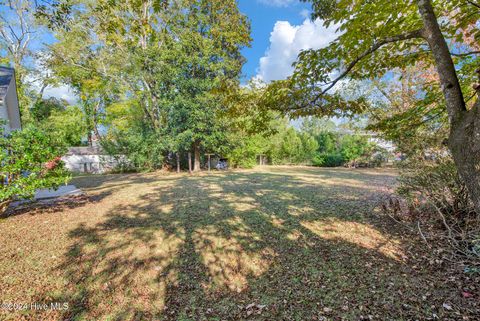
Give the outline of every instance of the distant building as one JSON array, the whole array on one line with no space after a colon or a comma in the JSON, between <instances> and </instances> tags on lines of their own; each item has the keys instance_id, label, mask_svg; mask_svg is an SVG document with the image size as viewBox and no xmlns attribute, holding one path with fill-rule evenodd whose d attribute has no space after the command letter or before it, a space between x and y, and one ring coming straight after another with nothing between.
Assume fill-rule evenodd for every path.
<instances>
[{"instance_id":1,"label":"distant building","mask_svg":"<svg viewBox=\"0 0 480 321\"><path fill-rule=\"evenodd\" d=\"M2 121L3 133L6 134L10 133L11 131L21 129L21 125L19 107L16 83L15 77L15 73L14 69L7 67L0 66L0 118Z\"/></svg>"},{"instance_id":2,"label":"distant building","mask_svg":"<svg viewBox=\"0 0 480 321\"><path fill-rule=\"evenodd\" d=\"M385 140L372 135L369 139L370 142L374 143L378 146L386 150L391 153L395 152L396 148L396 147L392 142L388 141Z\"/></svg>"},{"instance_id":3,"label":"distant building","mask_svg":"<svg viewBox=\"0 0 480 321\"><path fill-rule=\"evenodd\" d=\"M76 147L70 147L67 153L62 158L65 164L65 167L72 172L77 173L84 173L101 174L109 172L127 163L125 156L114 156L108 155L100 145L97 139L94 139L92 146Z\"/></svg>"}]
</instances>

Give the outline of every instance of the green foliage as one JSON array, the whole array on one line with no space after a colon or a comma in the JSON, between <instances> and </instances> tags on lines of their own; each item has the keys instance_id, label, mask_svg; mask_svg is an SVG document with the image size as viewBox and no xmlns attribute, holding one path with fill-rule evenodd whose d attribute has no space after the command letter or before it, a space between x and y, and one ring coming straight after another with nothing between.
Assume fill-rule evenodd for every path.
<instances>
[{"instance_id":1,"label":"green foliage","mask_svg":"<svg viewBox=\"0 0 480 321\"><path fill-rule=\"evenodd\" d=\"M315 137L319 146L318 151L313 160L313 166L334 167L341 166L347 163L353 163L360 162L368 164L370 166L380 166L386 159L387 152L375 144L369 141L368 136L356 134L344 134L337 132L332 132L326 131L320 133Z\"/></svg>"},{"instance_id":2,"label":"green foliage","mask_svg":"<svg viewBox=\"0 0 480 321\"><path fill-rule=\"evenodd\" d=\"M308 133L301 132L299 135L302 145L302 151L299 155L300 159L304 161L311 160L315 155L319 147L319 145L317 141L314 136L313 136Z\"/></svg>"},{"instance_id":3,"label":"green foliage","mask_svg":"<svg viewBox=\"0 0 480 321\"><path fill-rule=\"evenodd\" d=\"M346 162L354 161L372 151L372 144L369 143L367 137L358 135L345 135L341 140L341 154Z\"/></svg>"},{"instance_id":4,"label":"green foliage","mask_svg":"<svg viewBox=\"0 0 480 321\"><path fill-rule=\"evenodd\" d=\"M312 163L314 166L323 167L336 167L343 166L345 162L344 158L341 154L337 153L322 153L314 156Z\"/></svg>"},{"instance_id":5,"label":"green foliage","mask_svg":"<svg viewBox=\"0 0 480 321\"><path fill-rule=\"evenodd\" d=\"M268 143L267 138L261 135L247 135L237 136L237 134L233 134L231 139L235 146L228 152L225 155L228 160L231 167L251 168L258 164L258 159L256 158L260 155L265 154Z\"/></svg>"},{"instance_id":6,"label":"green foliage","mask_svg":"<svg viewBox=\"0 0 480 321\"><path fill-rule=\"evenodd\" d=\"M222 88L222 103L226 108L220 112L221 120L227 127L226 143L224 151L224 156L229 159L230 166L234 167L251 168L257 164L259 156L267 153L270 145L270 141L278 132L278 121L274 120L278 118L278 114L271 111L259 108L258 103L263 94L264 88L257 83L251 82L248 87L240 87L234 84L230 85L226 83L224 88Z\"/></svg>"},{"instance_id":7,"label":"green foliage","mask_svg":"<svg viewBox=\"0 0 480 321\"><path fill-rule=\"evenodd\" d=\"M81 99L87 132L91 132L98 124L103 124L109 131L107 138L110 152L115 154L126 153L134 165L143 168L157 169L163 157L171 153L191 151L194 147L205 152L226 153L228 129L220 114L223 112L223 91L225 82L238 88L238 80L244 60L240 50L250 42L250 26L245 16L240 13L235 0L200 1L196 0L141 2L100 0L94 2L81 0L72 7L64 28L55 29L59 41L51 46L50 66L57 76L76 90Z\"/></svg>"},{"instance_id":8,"label":"green foliage","mask_svg":"<svg viewBox=\"0 0 480 321\"><path fill-rule=\"evenodd\" d=\"M331 119L327 118L320 118L311 116L303 118L301 126L301 131L308 133L313 136L317 136L323 133L330 133L336 130L336 125Z\"/></svg>"},{"instance_id":9,"label":"green foliage","mask_svg":"<svg viewBox=\"0 0 480 321\"><path fill-rule=\"evenodd\" d=\"M330 153L334 153L338 150L339 146L339 134L335 132L329 131L325 131L317 134L315 137L319 146L319 152L322 153L328 154Z\"/></svg>"},{"instance_id":10,"label":"green foliage","mask_svg":"<svg viewBox=\"0 0 480 321\"><path fill-rule=\"evenodd\" d=\"M302 147L302 142L297 132L293 127L289 127L284 134L282 138L282 143L279 150L279 158L288 163L296 163L299 159L303 153Z\"/></svg>"},{"instance_id":11,"label":"green foliage","mask_svg":"<svg viewBox=\"0 0 480 321\"><path fill-rule=\"evenodd\" d=\"M40 188L56 188L60 185L68 182L69 177L60 158L66 150L61 140L54 136L32 126L29 126L21 131L13 131L9 137L0 137L0 159L2 178L3 183L0 188L0 202L8 202L16 198L32 198L36 190Z\"/></svg>"},{"instance_id":12,"label":"green foliage","mask_svg":"<svg viewBox=\"0 0 480 321\"><path fill-rule=\"evenodd\" d=\"M298 164L331 167L341 166L350 161L360 161L373 165L380 166L383 160L372 157L381 155L379 148L368 140L368 136L345 134L337 130L334 124L323 120L319 122L313 118L307 119L306 124L302 123L300 130L292 126L287 119L281 117L276 120L274 116L269 122L264 123L264 130L262 134L250 134L244 126L249 123L243 120L241 123L243 130L238 128L234 130L229 140L231 152L227 154L232 166L250 167L257 163L259 155L266 155L270 164ZM335 131L329 131L334 127Z\"/></svg>"},{"instance_id":13,"label":"green foliage","mask_svg":"<svg viewBox=\"0 0 480 321\"><path fill-rule=\"evenodd\" d=\"M281 119L273 121L270 125L273 129L274 134L269 137L266 154L271 163L276 165L281 164L298 164L303 162L303 147L302 140L297 130L290 126L285 118L281 118Z\"/></svg>"},{"instance_id":14,"label":"green foliage","mask_svg":"<svg viewBox=\"0 0 480 321\"><path fill-rule=\"evenodd\" d=\"M128 162L120 162L119 166L118 171L148 171L160 169L163 167L166 151L168 147L168 142L158 133L147 127L138 127L134 128L130 128L124 131L118 132L111 132L110 139L102 141L102 147L111 155L119 157L120 161L120 155L124 155L128 158Z\"/></svg>"},{"instance_id":15,"label":"green foliage","mask_svg":"<svg viewBox=\"0 0 480 321\"><path fill-rule=\"evenodd\" d=\"M82 143L82 139L86 136L88 131L84 119L85 115L78 106L67 106L64 110L58 111L53 111L47 120L40 125L47 131L54 135L65 144L68 146L80 146Z\"/></svg>"},{"instance_id":16,"label":"green foliage","mask_svg":"<svg viewBox=\"0 0 480 321\"><path fill-rule=\"evenodd\" d=\"M61 101L57 99L52 97L52 98L38 100L33 106L30 112L33 118L37 122L41 122L45 120L51 116L55 112L59 112L65 109L66 105L66 101Z\"/></svg>"},{"instance_id":17,"label":"green foliage","mask_svg":"<svg viewBox=\"0 0 480 321\"><path fill-rule=\"evenodd\" d=\"M35 103L30 111L30 114L36 126L53 135L64 145L71 146L81 146L83 137L86 137L91 129L87 124L86 118L88 117L85 113L83 108L76 106L68 106L68 102L61 100L51 97L53 98L40 99Z\"/></svg>"},{"instance_id":18,"label":"green foliage","mask_svg":"<svg viewBox=\"0 0 480 321\"><path fill-rule=\"evenodd\" d=\"M155 170L172 161L172 155L179 153L183 155L194 150L230 158L231 166L250 167L256 163L258 155L265 154L272 164L311 164L314 158L325 153L326 164L341 164L338 155L349 160L363 153L355 143L342 150L340 135L334 132L335 124L327 119L308 118L299 130L289 125L286 119L267 108L272 91L261 84L252 82L247 88L240 88L239 78L244 60L240 50L250 43L250 26L245 16L239 12L236 0L205 1L194 0L147 2L138 1L116 2L106 0L92 1L80 0L66 10L68 15L60 17L64 25L54 24L53 30L58 41L49 46L48 66L59 81L70 85L80 98L82 117L75 110L57 111L44 104L35 109L36 117L48 120L48 128L72 144L78 142L80 133L89 134L101 124L109 131L101 141L111 155L126 155L130 161L129 165L140 170ZM355 92L359 86L344 89L350 98L348 103L343 97L333 95L324 99L330 105L322 110L326 116L351 115L365 107L365 101ZM287 86L278 93L294 100L298 92ZM41 9L42 19L47 19L50 11ZM80 124L81 130L73 131L72 122ZM337 112L343 108L349 112ZM301 113L308 113L308 108Z\"/></svg>"},{"instance_id":19,"label":"green foliage","mask_svg":"<svg viewBox=\"0 0 480 321\"><path fill-rule=\"evenodd\" d=\"M418 31L423 27L417 1L392 1L388 0L368 1L346 0L303 0L312 4L312 19L320 18L326 26L337 26L338 37L324 48L301 51L295 66L294 74L288 79L272 83L266 93L264 101L265 106L280 110L289 115L346 116L372 111L369 92L364 90L355 90L361 83L374 81L383 82L391 77L390 72L412 68L436 75L434 69L435 65L429 50L425 50L426 43ZM474 70L478 68L479 56L470 52L478 52L480 8L472 1L454 0L431 1L438 19L443 34L452 52L458 54L453 56L464 97L471 97L475 95L471 85L477 81ZM446 111L438 79L431 77L421 77L425 82L416 84L419 95L410 96L424 101L418 113L413 112L395 116L391 124L396 124L399 132L406 129L410 132L432 119L445 118ZM476 100L472 99L466 103L470 109ZM386 108L396 104L388 100ZM403 82L402 78L394 78L396 83ZM434 100L438 106L427 106ZM346 93L348 89L353 89L354 94ZM392 17L403 17L400 19L392 19ZM370 114L376 114L377 110Z\"/></svg>"}]
</instances>

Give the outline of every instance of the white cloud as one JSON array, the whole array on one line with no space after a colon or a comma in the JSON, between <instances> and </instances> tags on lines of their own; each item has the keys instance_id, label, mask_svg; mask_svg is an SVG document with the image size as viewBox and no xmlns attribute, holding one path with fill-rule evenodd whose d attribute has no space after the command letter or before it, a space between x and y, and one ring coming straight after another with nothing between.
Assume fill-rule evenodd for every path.
<instances>
[{"instance_id":1,"label":"white cloud","mask_svg":"<svg viewBox=\"0 0 480 321\"><path fill-rule=\"evenodd\" d=\"M311 21L307 19L299 26L292 25L286 21L277 21L271 34L270 39L270 46L265 55L260 60L260 64L258 72L258 77L266 82L283 79L289 76L293 71L292 65L296 60L301 50L312 49L318 49L326 46L339 35L336 32L337 26L324 27L322 20Z\"/></svg>"},{"instance_id":2,"label":"white cloud","mask_svg":"<svg viewBox=\"0 0 480 321\"><path fill-rule=\"evenodd\" d=\"M53 97L59 99L63 99L67 101L67 102L71 104L75 104L78 100L78 98L70 87L66 85L61 85L57 87L47 87L44 92L44 97L49 98L49 97Z\"/></svg>"},{"instance_id":3,"label":"white cloud","mask_svg":"<svg viewBox=\"0 0 480 321\"><path fill-rule=\"evenodd\" d=\"M258 0L258 2L259 2L266 5L278 7L286 7L295 2L298 0Z\"/></svg>"}]
</instances>

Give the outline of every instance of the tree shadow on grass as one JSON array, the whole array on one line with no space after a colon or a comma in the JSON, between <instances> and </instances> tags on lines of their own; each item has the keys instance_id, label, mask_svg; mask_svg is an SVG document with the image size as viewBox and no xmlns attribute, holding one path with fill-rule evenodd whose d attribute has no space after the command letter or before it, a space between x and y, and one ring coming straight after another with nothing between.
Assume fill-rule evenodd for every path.
<instances>
[{"instance_id":1,"label":"tree shadow on grass","mask_svg":"<svg viewBox=\"0 0 480 321\"><path fill-rule=\"evenodd\" d=\"M73 242L62 264L55 268L68 274L69 286L61 299L71 302L71 308L62 318L71 319L149 320L154 319L179 320L236 320L240 319L277 320L375 319L380 320L405 320L433 318L433 313L446 320L453 312L442 309L441 304L448 296L448 291L432 273L420 273L406 264L406 249L416 241L391 231L388 226L372 218L373 202L368 200L377 190L369 184L370 177L360 177L366 185L354 184L351 178L340 177L333 186L317 184L311 178L279 173L229 173L198 177L178 177L138 197L138 203L112 208L104 221L91 226L81 225L69 234Z\"/></svg>"},{"instance_id":2,"label":"tree shadow on grass","mask_svg":"<svg viewBox=\"0 0 480 321\"><path fill-rule=\"evenodd\" d=\"M152 175L130 174L126 175L114 174L109 175L98 175L96 176L90 175L75 177L71 182L79 188L88 190L89 194L85 195L67 196L28 202L14 206L10 206L0 217L3 218L27 214L32 215L61 212L71 209L82 207L88 204L95 203L99 203L104 199L124 189L129 186L147 184L155 182L159 179ZM167 179L175 179L173 176Z\"/></svg>"},{"instance_id":3,"label":"tree shadow on grass","mask_svg":"<svg viewBox=\"0 0 480 321\"><path fill-rule=\"evenodd\" d=\"M106 191L92 195L83 195L67 196L37 201L32 201L22 204L14 206L10 206L5 213L0 216L0 217L4 218L22 215L33 215L62 212L71 209L82 207L88 204L93 204L101 202L105 198L111 195L112 191Z\"/></svg>"}]
</instances>

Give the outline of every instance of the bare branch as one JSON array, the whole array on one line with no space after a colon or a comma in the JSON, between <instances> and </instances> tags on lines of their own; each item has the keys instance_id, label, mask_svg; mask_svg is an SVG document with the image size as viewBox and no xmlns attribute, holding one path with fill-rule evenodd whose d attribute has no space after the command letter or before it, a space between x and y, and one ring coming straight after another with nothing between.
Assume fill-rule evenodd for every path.
<instances>
[{"instance_id":1,"label":"bare branch","mask_svg":"<svg viewBox=\"0 0 480 321\"><path fill-rule=\"evenodd\" d=\"M480 51L471 51L473 52L461 53L451 53L452 56L461 57L463 57L473 55L479 55L480 53Z\"/></svg>"},{"instance_id":2,"label":"bare branch","mask_svg":"<svg viewBox=\"0 0 480 321\"><path fill-rule=\"evenodd\" d=\"M417 226L419 233L423 240L430 249L430 246L426 238L421 229L420 222L421 221L417 221Z\"/></svg>"}]
</instances>

